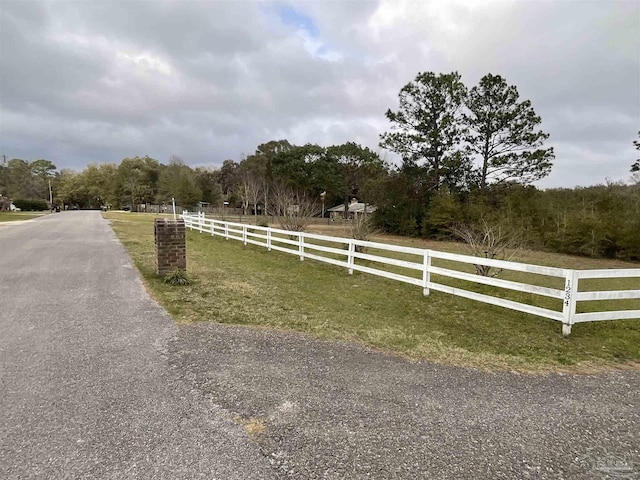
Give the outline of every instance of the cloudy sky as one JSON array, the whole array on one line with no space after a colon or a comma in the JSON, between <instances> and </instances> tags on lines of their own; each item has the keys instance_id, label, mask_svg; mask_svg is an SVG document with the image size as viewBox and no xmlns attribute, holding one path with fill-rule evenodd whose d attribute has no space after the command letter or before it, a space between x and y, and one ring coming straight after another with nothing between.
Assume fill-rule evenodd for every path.
<instances>
[{"instance_id":1,"label":"cloudy sky","mask_svg":"<svg viewBox=\"0 0 640 480\"><path fill-rule=\"evenodd\" d=\"M383 113L389 108L396 109L398 91L421 71L460 72L467 87L474 86L485 73L499 74L518 87L522 99L530 99L556 152L553 174L537 184L542 187L586 185L629 178L629 167L638 156L632 144L640 129L640 4L639 0L607 1L560 0L488 1L420 0L259 2L241 1L21 1L0 0L0 152L9 158L50 159L60 168L82 169L89 162L117 162L124 157L147 154L163 162L178 154L190 165L219 165L226 158L237 160L253 152L259 143L282 138L296 144L317 143L326 146L351 140L378 150L379 135L390 127ZM381 151L391 161L394 155Z\"/></svg>"}]
</instances>

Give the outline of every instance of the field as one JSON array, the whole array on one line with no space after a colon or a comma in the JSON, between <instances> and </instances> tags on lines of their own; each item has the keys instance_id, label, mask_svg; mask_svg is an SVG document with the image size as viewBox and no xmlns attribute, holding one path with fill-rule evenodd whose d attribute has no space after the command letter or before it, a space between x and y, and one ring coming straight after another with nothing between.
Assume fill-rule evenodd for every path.
<instances>
[{"instance_id":1,"label":"field","mask_svg":"<svg viewBox=\"0 0 640 480\"><path fill-rule=\"evenodd\" d=\"M4 212L0 212L0 222L7 222L27 220L35 218L44 215L48 214L48 212L6 212L2 211Z\"/></svg>"},{"instance_id":2,"label":"field","mask_svg":"<svg viewBox=\"0 0 640 480\"><path fill-rule=\"evenodd\" d=\"M640 364L640 321L632 320L585 323L575 325L571 337L563 338L560 333L561 325L557 322L436 292L424 298L420 288L365 274L347 275L344 269L309 260L301 262L294 256L207 235L194 232L187 233L188 270L194 284L183 287L170 287L154 274L153 215L109 212L105 215L129 251L142 274L151 293L173 316L177 323L209 321L297 331L323 338L355 341L412 358L492 370L538 371L561 370L589 372L612 366L634 368ZM574 268L638 267L622 262L590 259L527 251L514 260L545 265ZM376 240L462 253L465 246L452 243L431 242L387 236ZM324 225L313 225L308 230L326 234L331 227ZM600 288L636 288L637 283ZM622 308L638 308L638 301L631 305Z\"/></svg>"}]
</instances>

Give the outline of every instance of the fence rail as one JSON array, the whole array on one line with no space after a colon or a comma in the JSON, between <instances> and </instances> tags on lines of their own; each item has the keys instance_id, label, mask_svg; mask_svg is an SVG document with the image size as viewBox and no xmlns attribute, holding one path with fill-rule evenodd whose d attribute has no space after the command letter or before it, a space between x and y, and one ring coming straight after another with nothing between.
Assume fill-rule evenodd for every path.
<instances>
[{"instance_id":1,"label":"fence rail","mask_svg":"<svg viewBox=\"0 0 640 480\"><path fill-rule=\"evenodd\" d=\"M555 320L562 322L562 335L570 335L573 324L583 322L625 319L640 319L640 310L601 311L585 313L576 313L577 302L640 299L640 290L579 291L580 280L591 279L640 278L640 268L628 269L573 270L483 258L404 246L263 227L206 218L204 214L184 212L182 216L188 228L212 235L232 239L278 251L299 256L300 260L310 259L346 268L349 274L358 271L422 287L425 297L433 290ZM479 275L441 266L431 265L434 259L439 261L467 265L480 265L527 274L563 279L565 285L562 289ZM556 310L476 292L433 281L431 275L549 298L562 301L562 310ZM362 264L362 260L392 267L397 271L389 271ZM403 259L374 253L372 251L404 255Z\"/></svg>"}]
</instances>

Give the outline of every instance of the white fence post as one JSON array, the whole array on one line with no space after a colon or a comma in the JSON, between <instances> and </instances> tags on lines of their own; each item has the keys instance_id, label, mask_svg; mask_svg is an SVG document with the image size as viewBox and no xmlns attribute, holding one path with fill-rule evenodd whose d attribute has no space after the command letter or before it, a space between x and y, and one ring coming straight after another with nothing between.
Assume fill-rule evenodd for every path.
<instances>
[{"instance_id":1,"label":"white fence post","mask_svg":"<svg viewBox=\"0 0 640 480\"><path fill-rule=\"evenodd\" d=\"M349 240L348 247L348 257L347 261L348 267L348 274L351 275L353 274L354 257L355 249L355 244L353 240Z\"/></svg>"},{"instance_id":2,"label":"white fence post","mask_svg":"<svg viewBox=\"0 0 640 480\"><path fill-rule=\"evenodd\" d=\"M267 247L268 251L271 251L271 229L267 229Z\"/></svg>"},{"instance_id":3,"label":"white fence post","mask_svg":"<svg viewBox=\"0 0 640 480\"><path fill-rule=\"evenodd\" d=\"M215 231L214 222L215 222L212 218L210 225L210 230L211 236L213 236L215 235Z\"/></svg>"},{"instance_id":4,"label":"white fence post","mask_svg":"<svg viewBox=\"0 0 640 480\"><path fill-rule=\"evenodd\" d=\"M304 261L304 236L302 232L300 232L299 235L299 253L300 261Z\"/></svg>"},{"instance_id":5,"label":"white fence post","mask_svg":"<svg viewBox=\"0 0 640 480\"><path fill-rule=\"evenodd\" d=\"M224 227L225 240L229 240L228 223L225 222Z\"/></svg>"},{"instance_id":6,"label":"white fence post","mask_svg":"<svg viewBox=\"0 0 640 480\"><path fill-rule=\"evenodd\" d=\"M247 244L247 227L246 225L242 225L242 240L244 245L246 246Z\"/></svg>"},{"instance_id":7,"label":"white fence post","mask_svg":"<svg viewBox=\"0 0 640 480\"><path fill-rule=\"evenodd\" d=\"M423 295L428 296L430 292L429 289L430 278L431 256L429 250L425 250L424 254L423 265Z\"/></svg>"},{"instance_id":8,"label":"white fence post","mask_svg":"<svg viewBox=\"0 0 640 480\"><path fill-rule=\"evenodd\" d=\"M198 214L199 218L199 232L202 233L204 229L204 212L201 212Z\"/></svg>"},{"instance_id":9,"label":"white fence post","mask_svg":"<svg viewBox=\"0 0 640 480\"><path fill-rule=\"evenodd\" d=\"M574 316L576 312L576 295L578 291L578 273L574 270L572 270L567 273L565 280L565 293L563 303L563 318L562 333L564 337L570 335L572 326L574 323Z\"/></svg>"}]
</instances>

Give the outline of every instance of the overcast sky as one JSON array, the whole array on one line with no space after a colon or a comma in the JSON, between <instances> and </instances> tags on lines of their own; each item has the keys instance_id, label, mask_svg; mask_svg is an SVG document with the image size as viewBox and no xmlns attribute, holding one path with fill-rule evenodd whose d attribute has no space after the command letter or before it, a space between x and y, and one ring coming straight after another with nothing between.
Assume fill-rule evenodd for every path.
<instances>
[{"instance_id":1,"label":"overcast sky","mask_svg":"<svg viewBox=\"0 0 640 480\"><path fill-rule=\"evenodd\" d=\"M384 111L397 108L399 90L421 71L460 72L468 88L488 73L499 74L518 87L522 99L530 99L557 155L551 176L537 184L541 187L588 185L611 180L628 180L631 163L639 156L632 144L640 129L640 1L610 1L452 1L423 0L260 2L236 1L77 1L57 2L0 0L0 152L9 158L50 159L60 168L81 169L90 162L118 162L124 157L147 154L166 164L171 155L178 155L191 165L220 165L225 158L240 159L268 140L286 139L295 144L314 143L326 146L351 140L379 151L379 134L390 128ZM381 151L391 161L394 155Z\"/></svg>"}]
</instances>

